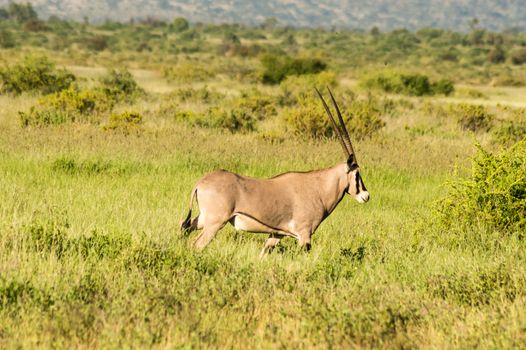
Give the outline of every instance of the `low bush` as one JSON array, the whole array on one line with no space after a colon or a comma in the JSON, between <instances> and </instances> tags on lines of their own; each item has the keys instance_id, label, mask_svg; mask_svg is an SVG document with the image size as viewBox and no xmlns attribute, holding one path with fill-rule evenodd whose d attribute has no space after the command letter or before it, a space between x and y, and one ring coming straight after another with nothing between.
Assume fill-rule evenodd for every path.
<instances>
[{"instance_id":1,"label":"low bush","mask_svg":"<svg viewBox=\"0 0 526 350\"><path fill-rule=\"evenodd\" d=\"M236 107L241 110L244 110L258 120L262 120L268 117L276 114L275 99L268 95L263 94L255 89L242 92L241 95L234 103Z\"/></svg>"},{"instance_id":2,"label":"low bush","mask_svg":"<svg viewBox=\"0 0 526 350\"><path fill-rule=\"evenodd\" d=\"M140 87L138 85L130 72L126 69L118 70L113 69L108 72L108 74L101 79L101 89L106 95L115 101L133 102L136 98L145 94L145 91Z\"/></svg>"},{"instance_id":3,"label":"low bush","mask_svg":"<svg viewBox=\"0 0 526 350\"><path fill-rule=\"evenodd\" d=\"M163 71L164 76L169 80L182 83L205 81L212 79L216 74L214 71L206 67L202 64L186 62L183 62L171 67L166 67Z\"/></svg>"},{"instance_id":4,"label":"low bush","mask_svg":"<svg viewBox=\"0 0 526 350\"><path fill-rule=\"evenodd\" d=\"M507 106L502 107L502 113L508 113L508 119L502 121L497 124L492 131L493 141L498 144L508 147L526 138L526 108L514 108Z\"/></svg>"},{"instance_id":5,"label":"low bush","mask_svg":"<svg viewBox=\"0 0 526 350\"><path fill-rule=\"evenodd\" d=\"M0 48L12 48L16 46L17 44L15 38L12 33L8 29L0 28Z\"/></svg>"},{"instance_id":6,"label":"low bush","mask_svg":"<svg viewBox=\"0 0 526 350\"><path fill-rule=\"evenodd\" d=\"M513 51L512 52L510 56L511 58L511 62L516 65L521 65L525 63L526 63L526 48L520 48Z\"/></svg>"},{"instance_id":7,"label":"low bush","mask_svg":"<svg viewBox=\"0 0 526 350\"><path fill-rule=\"evenodd\" d=\"M71 175L88 175L88 176L101 174L120 175L130 171L131 167L127 164L111 161L96 159L79 160L75 157L69 156L61 156L52 162L51 167L51 171L59 173L63 173Z\"/></svg>"},{"instance_id":8,"label":"low bush","mask_svg":"<svg viewBox=\"0 0 526 350\"><path fill-rule=\"evenodd\" d=\"M454 178L447 184L448 194L436 204L435 217L437 222L447 227L459 227L471 230L477 226L484 226L506 232L523 230L526 226L526 140L522 140L509 149L505 150L498 154L493 154L483 149L480 145L476 145L478 151L472 160L471 174L466 178Z\"/></svg>"},{"instance_id":9,"label":"low bush","mask_svg":"<svg viewBox=\"0 0 526 350\"><path fill-rule=\"evenodd\" d=\"M225 129L231 132L241 132L254 131L256 127L257 119L253 114L247 112L246 110L237 108L231 109L225 109L218 107L212 107L207 109L205 113L196 113L189 111L177 111L175 114L175 119L189 124L195 126L210 128L214 128Z\"/></svg>"},{"instance_id":10,"label":"low bush","mask_svg":"<svg viewBox=\"0 0 526 350\"><path fill-rule=\"evenodd\" d=\"M487 131L490 129L494 116L490 113L487 110L484 106L480 105L475 105L462 103L457 105L450 105L450 113L456 116L458 124L459 124L462 130L467 130L475 132L482 131Z\"/></svg>"},{"instance_id":11,"label":"low bush","mask_svg":"<svg viewBox=\"0 0 526 350\"><path fill-rule=\"evenodd\" d=\"M526 282L524 278L516 279L510 272L514 270L512 267L502 264L495 267L484 268L480 267L475 271L470 273L446 274L439 274L431 276L427 281L427 290L434 296L444 300L462 305L473 306L487 305L496 300L506 300L513 301L517 296L521 294Z\"/></svg>"},{"instance_id":12,"label":"low bush","mask_svg":"<svg viewBox=\"0 0 526 350\"><path fill-rule=\"evenodd\" d=\"M337 84L335 72L325 71L317 74L310 74L298 76L290 76L288 77L280 83L280 87L281 93L278 99L278 104L288 106L296 104L303 100L313 97L316 94L314 88L316 87L318 90L323 91L328 87L335 88Z\"/></svg>"},{"instance_id":13,"label":"low bush","mask_svg":"<svg viewBox=\"0 0 526 350\"><path fill-rule=\"evenodd\" d=\"M75 80L75 75L64 69L56 69L54 64L45 56L30 56L23 57L21 62L0 69L0 93L7 93L20 94L23 92L39 92L45 94L57 92L68 88Z\"/></svg>"},{"instance_id":14,"label":"low bush","mask_svg":"<svg viewBox=\"0 0 526 350\"><path fill-rule=\"evenodd\" d=\"M205 86L201 88L193 88L191 87L178 89L171 93L167 96L167 100L179 102L189 102L206 103L210 103L222 100L225 96L221 93L215 90L212 90Z\"/></svg>"},{"instance_id":15,"label":"low bush","mask_svg":"<svg viewBox=\"0 0 526 350\"><path fill-rule=\"evenodd\" d=\"M326 63L319 59L315 58L293 58L283 55L277 55L268 53L261 56L260 59L263 69L261 75L262 82L268 84L278 84L288 76L292 75L315 74L325 70L327 66Z\"/></svg>"},{"instance_id":16,"label":"low bush","mask_svg":"<svg viewBox=\"0 0 526 350\"><path fill-rule=\"evenodd\" d=\"M334 132L332 125L320 100L314 97L301 99L298 105L284 109L282 117L289 130L297 135L307 136L315 138L332 136ZM345 106L341 103L339 103L343 118L347 129L354 139L362 139L370 137L377 133L385 124L381 118L381 110L376 100L372 99L362 99L353 101L351 104ZM333 114L336 117L335 111Z\"/></svg>"},{"instance_id":17,"label":"low bush","mask_svg":"<svg viewBox=\"0 0 526 350\"><path fill-rule=\"evenodd\" d=\"M102 93L98 91L88 90L79 90L72 88L40 98L37 105L32 107L29 112L19 112L21 123L23 127L32 126L44 126L57 125L69 122L78 122L95 121L105 112L110 111L113 107L113 103Z\"/></svg>"},{"instance_id":18,"label":"low bush","mask_svg":"<svg viewBox=\"0 0 526 350\"><path fill-rule=\"evenodd\" d=\"M137 132L141 130L141 126L143 122L143 116L139 113L130 111L126 111L121 113L114 113L110 115L108 124L103 127L106 130L118 131L125 134L129 134L133 132Z\"/></svg>"},{"instance_id":19,"label":"low bush","mask_svg":"<svg viewBox=\"0 0 526 350\"><path fill-rule=\"evenodd\" d=\"M363 77L361 81L361 85L370 89L379 89L389 93L393 93L417 96L440 94L449 95L454 91L454 85L450 80L442 79L436 82L431 82L429 78L425 75L414 73L404 73L396 71L387 70L382 72Z\"/></svg>"}]
</instances>

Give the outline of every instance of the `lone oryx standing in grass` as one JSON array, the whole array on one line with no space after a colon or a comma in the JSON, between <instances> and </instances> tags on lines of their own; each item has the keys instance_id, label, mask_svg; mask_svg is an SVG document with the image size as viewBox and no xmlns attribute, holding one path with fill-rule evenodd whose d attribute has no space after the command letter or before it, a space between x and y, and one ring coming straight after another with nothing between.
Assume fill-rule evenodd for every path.
<instances>
[{"instance_id":1,"label":"lone oryx standing in grass","mask_svg":"<svg viewBox=\"0 0 526 350\"><path fill-rule=\"evenodd\" d=\"M262 257L273 249L284 236L290 236L296 238L301 246L309 250L311 246L311 237L323 220L331 214L347 192L362 204L369 200L369 194L360 176L360 171L349 136L338 106L330 89L328 89L340 123L339 127L320 92L316 89L344 151L347 161L326 169L303 172L287 172L269 179L259 179L243 176L223 170L214 171L199 180L191 194L190 207L187 217L181 224L181 231L188 233L197 229L204 229L194 242L195 249L202 250L228 221L238 230L270 234L261 253ZM195 197L197 200L200 213L195 219L191 219L192 204Z\"/></svg>"}]
</instances>

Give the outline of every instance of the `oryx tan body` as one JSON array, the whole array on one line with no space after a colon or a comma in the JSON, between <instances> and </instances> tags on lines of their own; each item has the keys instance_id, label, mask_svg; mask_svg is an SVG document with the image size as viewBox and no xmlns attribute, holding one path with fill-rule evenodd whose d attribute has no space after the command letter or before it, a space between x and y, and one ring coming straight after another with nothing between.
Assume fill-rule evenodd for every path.
<instances>
[{"instance_id":1,"label":"oryx tan body","mask_svg":"<svg viewBox=\"0 0 526 350\"><path fill-rule=\"evenodd\" d=\"M260 179L243 176L223 170L214 171L200 179L192 192L188 216L181 224L182 230L187 232L199 229L204 229L194 243L197 249L203 249L226 223L230 223L238 230L270 234L261 255L264 255L274 247L284 235L296 238L301 245L310 249L312 235L320 224L336 207L346 193L353 195L360 202L367 202L369 195L361 179L358 166L351 146L347 147L341 137L342 146L348 157L347 161L326 169L307 172L288 172L269 179ZM192 220L191 215L192 202L196 198L199 208L199 215ZM332 115L328 112L333 122Z\"/></svg>"}]
</instances>

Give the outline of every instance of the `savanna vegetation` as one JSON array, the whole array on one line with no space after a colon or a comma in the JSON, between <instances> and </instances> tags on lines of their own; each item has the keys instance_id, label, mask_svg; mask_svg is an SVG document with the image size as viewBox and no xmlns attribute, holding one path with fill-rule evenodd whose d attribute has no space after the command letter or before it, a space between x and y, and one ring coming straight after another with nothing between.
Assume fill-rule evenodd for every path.
<instances>
[{"instance_id":1,"label":"savanna vegetation","mask_svg":"<svg viewBox=\"0 0 526 350\"><path fill-rule=\"evenodd\" d=\"M133 23L107 22L98 26L52 18L41 20L29 5L11 4L0 10L0 289L0 348L459 348L522 348L526 346L526 58L526 34L513 32L491 33L475 26L469 34L426 28L416 31L340 31L230 25L191 24L181 17L167 23L151 19ZM293 239L286 239L264 260L257 258L266 237L225 227L202 254L191 249L192 238L179 235L178 224L185 214L192 185L204 174L220 167L250 176L269 177L290 170L306 170L327 167L344 160L325 113L312 88L333 89L352 137L371 201L361 206L348 196L315 233L311 252L301 251Z\"/></svg>"}]
</instances>

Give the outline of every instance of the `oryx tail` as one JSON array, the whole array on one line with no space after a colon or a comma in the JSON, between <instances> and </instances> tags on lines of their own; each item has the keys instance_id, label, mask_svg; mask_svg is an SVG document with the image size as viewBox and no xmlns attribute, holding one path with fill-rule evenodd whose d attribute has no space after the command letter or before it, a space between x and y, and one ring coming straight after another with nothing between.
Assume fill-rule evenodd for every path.
<instances>
[{"instance_id":1,"label":"oryx tail","mask_svg":"<svg viewBox=\"0 0 526 350\"><path fill-rule=\"evenodd\" d=\"M180 227L181 232L185 233L189 230L192 224L191 216L192 214L192 210L194 198L197 198L197 187L195 187L192 192L191 194L188 213L185 219L181 222Z\"/></svg>"}]
</instances>

